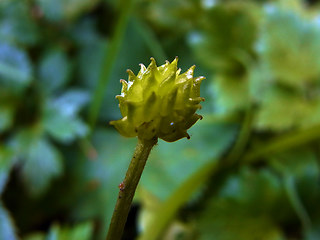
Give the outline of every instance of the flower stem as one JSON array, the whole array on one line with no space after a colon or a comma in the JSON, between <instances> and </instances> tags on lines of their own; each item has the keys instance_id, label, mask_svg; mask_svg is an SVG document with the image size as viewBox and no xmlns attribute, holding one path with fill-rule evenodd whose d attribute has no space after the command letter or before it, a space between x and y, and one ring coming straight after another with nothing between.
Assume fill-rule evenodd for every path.
<instances>
[{"instance_id":1,"label":"flower stem","mask_svg":"<svg viewBox=\"0 0 320 240\"><path fill-rule=\"evenodd\" d=\"M120 189L116 205L115 206L109 229L106 240L120 240L122 236L125 225L131 205L135 192L137 186L142 174L145 165L151 150L157 142L157 138L150 140L142 140L138 138L138 142L133 156L129 166L124 180L119 186Z\"/></svg>"}]
</instances>

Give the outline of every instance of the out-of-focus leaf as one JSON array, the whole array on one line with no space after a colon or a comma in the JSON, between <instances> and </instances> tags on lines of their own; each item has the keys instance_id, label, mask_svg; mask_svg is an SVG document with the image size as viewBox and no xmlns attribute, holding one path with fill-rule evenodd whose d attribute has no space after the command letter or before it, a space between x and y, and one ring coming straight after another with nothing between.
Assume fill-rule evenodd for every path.
<instances>
[{"instance_id":1,"label":"out-of-focus leaf","mask_svg":"<svg viewBox=\"0 0 320 240\"><path fill-rule=\"evenodd\" d=\"M61 142L68 143L69 143L75 140L76 138L85 136L88 132L88 127L81 119L73 117L67 117L62 115L56 115L53 111L52 113L47 115L47 117L45 121L45 127L49 134L57 140Z\"/></svg>"},{"instance_id":2,"label":"out-of-focus leaf","mask_svg":"<svg viewBox=\"0 0 320 240\"><path fill-rule=\"evenodd\" d=\"M283 233L276 225L274 220L280 217L286 211L282 208L282 213L275 217L274 214L280 201L282 194L282 190L280 182L274 174L267 170L255 171L245 168L237 175L231 176L224 185L217 197L212 199L209 204L203 212L201 217L199 218L198 227L200 234L199 240L205 240L214 238L218 240L231 240L235 239L244 240L254 240L258 239L271 240L280 240L285 239Z\"/></svg>"},{"instance_id":3,"label":"out-of-focus leaf","mask_svg":"<svg viewBox=\"0 0 320 240\"><path fill-rule=\"evenodd\" d=\"M49 185L51 181L62 173L63 168L61 156L57 149L52 145L45 139L41 138L37 139L32 139L25 153L22 157L24 158L24 162L22 166L21 173L26 185L32 194L38 195L44 192Z\"/></svg>"},{"instance_id":4,"label":"out-of-focus leaf","mask_svg":"<svg viewBox=\"0 0 320 240\"><path fill-rule=\"evenodd\" d=\"M29 45L34 45L38 41L39 37L37 27L35 23L32 18L32 9L28 6L26 1L0 1L0 39L8 42Z\"/></svg>"},{"instance_id":5,"label":"out-of-focus leaf","mask_svg":"<svg viewBox=\"0 0 320 240\"><path fill-rule=\"evenodd\" d=\"M7 211L4 207L1 201L0 204L0 239L3 240L16 240L17 238L15 231L15 228L12 220L11 217Z\"/></svg>"},{"instance_id":6,"label":"out-of-focus leaf","mask_svg":"<svg viewBox=\"0 0 320 240\"><path fill-rule=\"evenodd\" d=\"M317 222L313 223L313 228L307 231L304 235L304 239L309 240L318 240L320 237L320 226L319 219L318 217Z\"/></svg>"},{"instance_id":7,"label":"out-of-focus leaf","mask_svg":"<svg viewBox=\"0 0 320 240\"><path fill-rule=\"evenodd\" d=\"M50 51L41 59L38 71L39 78L43 87L46 92L50 92L51 91L56 90L64 86L67 82L69 80L71 67L69 59L63 51L59 49L55 49Z\"/></svg>"},{"instance_id":8,"label":"out-of-focus leaf","mask_svg":"<svg viewBox=\"0 0 320 240\"><path fill-rule=\"evenodd\" d=\"M261 54L262 59L267 65L269 69L273 74L276 80L295 87L302 87L307 83L318 81L318 77L320 73L320 58L318 53L320 50L320 27L310 20L308 20L298 12L278 7L275 5L269 5L266 9L266 18L262 29L261 36L259 40L258 49Z\"/></svg>"},{"instance_id":9,"label":"out-of-focus leaf","mask_svg":"<svg viewBox=\"0 0 320 240\"><path fill-rule=\"evenodd\" d=\"M203 64L216 71L223 72L236 72L241 70L241 64L239 61L239 53L246 53L248 56L253 55L253 47L256 36L258 19L256 15L259 11L255 5L249 2L232 1L225 3L217 4L213 7L207 10L205 14L201 14L199 22L199 27L197 31L190 35L189 41L194 48L195 52Z\"/></svg>"},{"instance_id":10,"label":"out-of-focus leaf","mask_svg":"<svg viewBox=\"0 0 320 240\"><path fill-rule=\"evenodd\" d=\"M101 232L99 232L99 238L104 239L107 229L105 228L109 225L119 189L118 186L122 181L131 158L135 147L136 139L129 139L121 137L117 132L104 129L97 129L93 135L93 145L97 154L96 158L90 161L83 162L81 166L79 162L74 169L79 174L85 174L80 180L85 182L82 196L78 198L72 211L72 215L77 219L83 219L95 217L100 218L103 227Z\"/></svg>"},{"instance_id":11,"label":"out-of-focus leaf","mask_svg":"<svg viewBox=\"0 0 320 240\"><path fill-rule=\"evenodd\" d=\"M307 149L297 149L286 152L277 154L274 158L275 163L271 165L276 169L288 176L292 177L294 182L297 189L297 194L307 212L306 212L310 217L312 222L314 221L316 222L320 220L320 210L314 207L320 200L320 189L319 182L320 170L317 161L317 156L311 151Z\"/></svg>"},{"instance_id":12,"label":"out-of-focus leaf","mask_svg":"<svg viewBox=\"0 0 320 240\"><path fill-rule=\"evenodd\" d=\"M223 113L228 113L233 111L246 109L250 102L248 86L248 81L246 77L236 77L226 76L221 74L215 76L212 84L212 88L214 93L215 99L215 106L218 112Z\"/></svg>"},{"instance_id":13,"label":"out-of-focus leaf","mask_svg":"<svg viewBox=\"0 0 320 240\"><path fill-rule=\"evenodd\" d=\"M69 90L58 97L54 99L49 103L51 107L57 109L61 115L68 116L74 116L89 102L90 98L90 96L88 92L84 90L76 89L71 89Z\"/></svg>"},{"instance_id":14,"label":"out-of-focus leaf","mask_svg":"<svg viewBox=\"0 0 320 240\"><path fill-rule=\"evenodd\" d=\"M104 53L106 52L107 42L107 40L99 40L89 44L81 49L79 52L78 59L77 67L79 70L78 74L79 74L78 78L79 78L82 84L93 89L96 84L97 84L104 57Z\"/></svg>"},{"instance_id":15,"label":"out-of-focus leaf","mask_svg":"<svg viewBox=\"0 0 320 240\"><path fill-rule=\"evenodd\" d=\"M76 17L82 13L87 11L89 10L97 4L98 0L37 0L38 3L41 9L44 13L45 17L52 21L59 21L67 19L72 19Z\"/></svg>"},{"instance_id":16,"label":"out-of-focus leaf","mask_svg":"<svg viewBox=\"0 0 320 240\"><path fill-rule=\"evenodd\" d=\"M302 98L302 96L296 93L290 91L276 87L272 87L267 90L262 100L260 108L257 112L256 122L255 124L258 129L268 129L277 131L282 130L286 130L293 127L298 127L302 123L306 116L313 116L312 110L312 106L307 100Z\"/></svg>"},{"instance_id":17,"label":"out-of-focus leaf","mask_svg":"<svg viewBox=\"0 0 320 240\"><path fill-rule=\"evenodd\" d=\"M63 1L61 0L54 1L50 0L37 0L37 5L38 3L41 10L44 14L46 18L52 21L57 21L62 19L63 17L64 12L63 11Z\"/></svg>"},{"instance_id":18,"label":"out-of-focus leaf","mask_svg":"<svg viewBox=\"0 0 320 240\"><path fill-rule=\"evenodd\" d=\"M316 96L318 97L314 99L308 101L308 104L306 108L308 107L308 111L306 110L304 115L301 121L300 126L303 127L309 127L314 125L319 124L320 120L320 96Z\"/></svg>"},{"instance_id":19,"label":"out-of-focus leaf","mask_svg":"<svg viewBox=\"0 0 320 240\"><path fill-rule=\"evenodd\" d=\"M23 238L23 240L45 240L45 235L42 233L33 233L35 234L27 235L29 236Z\"/></svg>"},{"instance_id":20,"label":"out-of-focus leaf","mask_svg":"<svg viewBox=\"0 0 320 240\"><path fill-rule=\"evenodd\" d=\"M12 106L5 104L1 104L0 102L0 133L6 130L11 127L13 119L14 110Z\"/></svg>"},{"instance_id":21,"label":"out-of-focus leaf","mask_svg":"<svg viewBox=\"0 0 320 240\"><path fill-rule=\"evenodd\" d=\"M91 240L92 238L93 230L93 226L91 222L85 222L83 223L77 224L73 226L61 226L57 224L53 224L50 228L49 232L46 236L42 233L34 233L22 239L25 240Z\"/></svg>"},{"instance_id":22,"label":"out-of-focus leaf","mask_svg":"<svg viewBox=\"0 0 320 240\"><path fill-rule=\"evenodd\" d=\"M0 195L1 195L3 191L6 184L11 167L13 163L13 152L1 146L0 147Z\"/></svg>"},{"instance_id":23,"label":"out-of-focus leaf","mask_svg":"<svg viewBox=\"0 0 320 240\"><path fill-rule=\"evenodd\" d=\"M86 91L78 90L71 90L58 97L52 100L47 103L44 115L43 123L46 131L53 137L59 141L63 142L68 143L72 141L78 137L82 137L86 135L88 131L88 126L76 115L80 110L89 100L89 96Z\"/></svg>"},{"instance_id":24,"label":"out-of-focus leaf","mask_svg":"<svg viewBox=\"0 0 320 240\"><path fill-rule=\"evenodd\" d=\"M85 56L89 57L90 56L97 54L103 54L104 51L100 51L94 52L95 47L93 47L97 44L99 45L100 43L105 44L106 39L102 40L101 34L98 32L96 20L92 18L87 17L89 18L80 19L78 24L72 26L70 30L71 37L80 45L84 47L80 49L80 55L85 52L85 53L82 60L86 62L82 67L85 67L89 65L93 67L95 63L92 63L91 59L87 58L86 60ZM79 71L82 72L82 70L80 67ZM78 77L81 77L81 73L80 76Z\"/></svg>"},{"instance_id":25,"label":"out-of-focus leaf","mask_svg":"<svg viewBox=\"0 0 320 240\"><path fill-rule=\"evenodd\" d=\"M17 84L20 86L25 86L30 82L31 78L32 70L32 66L29 59L27 55L24 51L6 43L0 42L0 84L2 83L5 85L13 87Z\"/></svg>"},{"instance_id":26,"label":"out-of-focus leaf","mask_svg":"<svg viewBox=\"0 0 320 240\"><path fill-rule=\"evenodd\" d=\"M88 240L92 239L93 227L91 223L90 222L86 222L84 223L78 224L72 227L60 227L59 225L55 224L51 227L49 232L46 238L46 240Z\"/></svg>"},{"instance_id":27,"label":"out-of-focus leaf","mask_svg":"<svg viewBox=\"0 0 320 240\"><path fill-rule=\"evenodd\" d=\"M198 123L189 130L191 138L190 140L185 139L172 143L161 141L158 144L152 152L147 164L141 180L141 185L155 196L162 200L166 199L188 176L196 172L199 168L213 159L219 157L230 145L234 139L238 128L233 124L211 124L210 121L206 121L204 116L204 119ZM183 166L183 171L181 170L181 166Z\"/></svg>"}]
</instances>

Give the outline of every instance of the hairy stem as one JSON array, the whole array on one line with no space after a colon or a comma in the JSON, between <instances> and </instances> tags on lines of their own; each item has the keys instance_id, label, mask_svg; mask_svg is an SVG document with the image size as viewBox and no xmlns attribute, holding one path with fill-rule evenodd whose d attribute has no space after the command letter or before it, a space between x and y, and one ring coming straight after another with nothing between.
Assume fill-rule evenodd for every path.
<instances>
[{"instance_id":1,"label":"hairy stem","mask_svg":"<svg viewBox=\"0 0 320 240\"><path fill-rule=\"evenodd\" d=\"M131 205L135 192L137 186L142 174L145 165L151 150L156 143L157 143L157 139L147 140L143 140L139 139L133 156L129 166L124 180L119 186L120 189L118 197L109 228L106 240L120 240L122 236L125 225Z\"/></svg>"}]
</instances>

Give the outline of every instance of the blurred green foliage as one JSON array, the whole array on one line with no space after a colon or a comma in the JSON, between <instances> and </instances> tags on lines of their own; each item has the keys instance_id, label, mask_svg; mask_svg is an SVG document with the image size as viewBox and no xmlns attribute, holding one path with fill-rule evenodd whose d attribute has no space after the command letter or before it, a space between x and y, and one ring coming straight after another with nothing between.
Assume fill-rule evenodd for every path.
<instances>
[{"instance_id":1,"label":"blurred green foliage","mask_svg":"<svg viewBox=\"0 0 320 240\"><path fill-rule=\"evenodd\" d=\"M320 5L319 1L287 0L133 0L127 1L94 0L1 0L0 5L0 240L76 240L104 239L118 192L117 186L122 180L137 140L122 138L107 122L121 117L114 96L120 93L119 78L127 79L126 69L130 68L137 74L140 62L148 65L151 55L161 64L179 55L179 65L184 71L193 64L197 65L195 76L203 75L207 77L202 88L202 94L206 100L200 113L205 118L190 129L191 141L184 139L170 144L162 141L155 147L148 162L135 198L135 205L128 220L124 239L166 239L269 240L320 239L320 141Z\"/></svg>"}]
</instances>

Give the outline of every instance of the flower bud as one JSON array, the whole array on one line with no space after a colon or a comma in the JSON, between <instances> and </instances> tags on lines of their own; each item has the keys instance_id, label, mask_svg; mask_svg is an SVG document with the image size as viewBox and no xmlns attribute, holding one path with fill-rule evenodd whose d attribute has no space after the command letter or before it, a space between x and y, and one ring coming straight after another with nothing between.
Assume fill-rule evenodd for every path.
<instances>
[{"instance_id":1,"label":"flower bud","mask_svg":"<svg viewBox=\"0 0 320 240\"><path fill-rule=\"evenodd\" d=\"M205 100L200 95L200 85L204 77L193 78L193 74L195 66L193 66L183 74L180 74L181 69L177 69L178 58L175 58L171 63L167 61L164 65L157 67L155 60L151 57L151 64L146 68L142 63L140 72L135 76L131 69L127 71L129 75L128 82L124 80L119 80L122 84L121 95L115 96L119 101L120 110L123 118L119 120L109 122L118 130L121 135L128 137L133 137L137 136L141 139L149 140L155 138L160 138L171 143L184 137L190 138L187 131L198 119L203 117L195 113L197 109L201 108L200 102Z\"/></svg>"}]
</instances>

